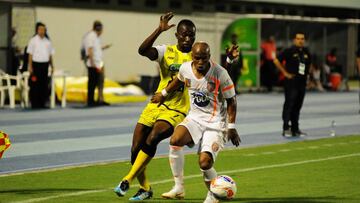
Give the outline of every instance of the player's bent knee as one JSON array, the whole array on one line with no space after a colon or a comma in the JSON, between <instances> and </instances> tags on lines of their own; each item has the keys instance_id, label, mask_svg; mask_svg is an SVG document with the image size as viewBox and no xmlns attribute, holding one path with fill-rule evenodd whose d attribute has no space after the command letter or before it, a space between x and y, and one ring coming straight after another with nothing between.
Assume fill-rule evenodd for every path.
<instances>
[{"instance_id":1,"label":"player's bent knee","mask_svg":"<svg viewBox=\"0 0 360 203\"><path fill-rule=\"evenodd\" d=\"M166 138L167 137L162 136L162 134L154 132L151 132L149 135L149 136L146 141L146 144L152 146L157 146L162 140Z\"/></svg>"},{"instance_id":2,"label":"player's bent knee","mask_svg":"<svg viewBox=\"0 0 360 203\"><path fill-rule=\"evenodd\" d=\"M146 141L146 144L152 146L157 145L157 136L153 134L150 134Z\"/></svg>"},{"instance_id":3,"label":"player's bent knee","mask_svg":"<svg viewBox=\"0 0 360 203\"><path fill-rule=\"evenodd\" d=\"M203 170L207 170L211 168L212 168L212 163L209 161L203 161L205 162L200 162L199 164L201 169Z\"/></svg>"},{"instance_id":4,"label":"player's bent knee","mask_svg":"<svg viewBox=\"0 0 360 203\"><path fill-rule=\"evenodd\" d=\"M213 164L213 162L211 158L212 157L202 156L201 156L199 160L199 165L202 170L207 170L211 168L212 168Z\"/></svg>"},{"instance_id":5,"label":"player's bent knee","mask_svg":"<svg viewBox=\"0 0 360 203\"><path fill-rule=\"evenodd\" d=\"M170 139L170 140L169 144L173 146L178 146L177 143L178 145L177 139L177 137L176 139L173 135Z\"/></svg>"},{"instance_id":6,"label":"player's bent knee","mask_svg":"<svg viewBox=\"0 0 360 203\"><path fill-rule=\"evenodd\" d=\"M174 146L178 146L181 147L185 145L182 144L181 137L177 136L171 136L170 141L170 145Z\"/></svg>"}]
</instances>

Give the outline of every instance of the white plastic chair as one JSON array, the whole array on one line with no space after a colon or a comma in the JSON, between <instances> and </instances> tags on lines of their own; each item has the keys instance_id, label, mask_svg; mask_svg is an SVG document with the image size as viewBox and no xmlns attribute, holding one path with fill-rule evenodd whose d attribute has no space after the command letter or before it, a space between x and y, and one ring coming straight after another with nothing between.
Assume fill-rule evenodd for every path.
<instances>
[{"instance_id":1,"label":"white plastic chair","mask_svg":"<svg viewBox=\"0 0 360 203\"><path fill-rule=\"evenodd\" d=\"M8 92L9 104L10 108L15 108L15 92L16 90L20 90L21 94L21 106L24 107L28 107L29 105L29 88L30 90L28 83L29 73L25 71L22 75L20 72L15 76L10 75L0 70L0 107L4 107L5 103L6 92L7 94ZM15 85L11 85L11 81L15 81Z\"/></svg>"},{"instance_id":2,"label":"white plastic chair","mask_svg":"<svg viewBox=\"0 0 360 203\"><path fill-rule=\"evenodd\" d=\"M61 107L64 108L66 107L66 95L67 91L66 86L66 77L68 77L69 73L62 70L58 70L52 75L51 84L50 104L50 108L55 108L55 88L55 78L62 78L63 82L62 92L61 101Z\"/></svg>"},{"instance_id":3,"label":"white plastic chair","mask_svg":"<svg viewBox=\"0 0 360 203\"><path fill-rule=\"evenodd\" d=\"M2 71L0 73L0 93L1 91L0 97L1 95L0 102L0 107L4 107L5 99L5 92L9 93L8 94L10 106L10 108L15 108L15 91L18 87L20 90L20 81L21 79L19 75L15 76L10 75L5 73ZM12 79L16 81L16 84L14 85L11 84Z\"/></svg>"}]
</instances>

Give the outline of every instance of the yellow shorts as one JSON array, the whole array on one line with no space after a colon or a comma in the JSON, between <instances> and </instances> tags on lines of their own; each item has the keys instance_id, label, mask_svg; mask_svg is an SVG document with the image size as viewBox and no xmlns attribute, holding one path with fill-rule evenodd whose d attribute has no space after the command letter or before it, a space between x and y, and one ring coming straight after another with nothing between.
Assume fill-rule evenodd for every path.
<instances>
[{"instance_id":1,"label":"yellow shorts","mask_svg":"<svg viewBox=\"0 0 360 203\"><path fill-rule=\"evenodd\" d=\"M168 122L174 127L175 127L180 123L182 122L185 117L185 114L178 112L177 111L168 109L166 106L162 105L159 107L156 106L159 104L149 103L145 108L139 118L138 123L151 127L155 124L156 121L160 120L164 120Z\"/></svg>"}]
</instances>

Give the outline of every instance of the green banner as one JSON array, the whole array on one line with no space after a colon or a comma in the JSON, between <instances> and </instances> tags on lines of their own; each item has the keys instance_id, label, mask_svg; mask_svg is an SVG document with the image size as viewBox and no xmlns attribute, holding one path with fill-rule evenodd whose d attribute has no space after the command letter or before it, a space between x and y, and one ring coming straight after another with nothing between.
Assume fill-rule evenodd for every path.
<instances>
[{"instance_id":1,"label":"green banner","mask_svg":"<svg viewBox=\"0 0 360 203\"><path fill-rule=\"evenodd\" d=\"M226 54L226 48L231 46L235 35L237 45L239 46L241 51L243 55L243 67L241 71L241 76L239 79L237 89L244 88L256 87L259 85L257 81L257 77L258 73L257 68L259 57L258 55L260 46L258 36L259 38L259 23L260 23L258 19L238 19L230 24L225 30L222 37L221 48L221 53L222 55Z\"/></svg>"},{"instance_id":2,"label":"green banner","mask_svg":"<svg viewBox=\"0 0 360 203\"><path fill-rule=\"evenodd\" d=\"M257 67L258 56L255 54L243 54L243 67L241 71L241 76L239 79L237 88L243 88L256 87L257 85L257 71L256 67Z\"/></svg>"}]
</instances>

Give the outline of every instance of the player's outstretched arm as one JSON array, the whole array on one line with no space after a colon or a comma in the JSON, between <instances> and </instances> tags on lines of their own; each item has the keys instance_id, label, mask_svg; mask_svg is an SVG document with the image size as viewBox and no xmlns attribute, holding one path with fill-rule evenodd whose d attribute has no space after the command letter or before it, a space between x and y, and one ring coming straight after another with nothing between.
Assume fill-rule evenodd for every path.
<instances>
[{"instance_id":1,"label":"player's outstretched arm","mask_svg":"<svg viewBox=\"0 0 360 203\"><path fill-rule=\"evenodd\" d=\"M158 53L156 49L156 48L153 47L154 42L163 31L166 31L171 28L175 26L175 24L168 25L170 20L174 15L172 12L168 12L160 17L160 23L159 25L151 35L145 39L145 40L140 46L138 50L138 52L139 54L148 58L151 60L156 60L158 57Z\"/></svg>"},{"instance_id":2,"label":"player's outstretched arm","mask_svg":"<svg viewBox=\"0 0 360 203\"><path fill-rule=\"evenodd\" d=\"M164 102L167 95L172 92L178 89L183 83L182 81L177 78L179 77L175 77L169 85L164 89L160 92L155 93L151 99L151 102L154 103L159 103L159 106Z\"/></svg>"},{"instance_id":3,"label":"player's outstretched arm","mask_svg":"<svg viewBox=\"0 0 360 203\"><path fill-rule=\"evenodd\" d=\"M235 127L236 113L237 109L237 105L236 96L233 97L228 99L226 99L227 105L228 124L228 133L227 131L228 140L231 140L232 144L238 147L241 141L240 136L239 136Z\"/></svg>"},{"instance_id":4,"label":"player's outstretched arm","mask_svg":"<svg viewBox=\"0 0 360 203\"><path fill-rule=\"evenodd\" d=\"M226 59L225 68L228 69L233 62L233 61L238 60L240 53L238 48L239 48L236 44L235 46L227 47L225 51L226 51L227 58Z\"/></svg>"}]
</instances>

